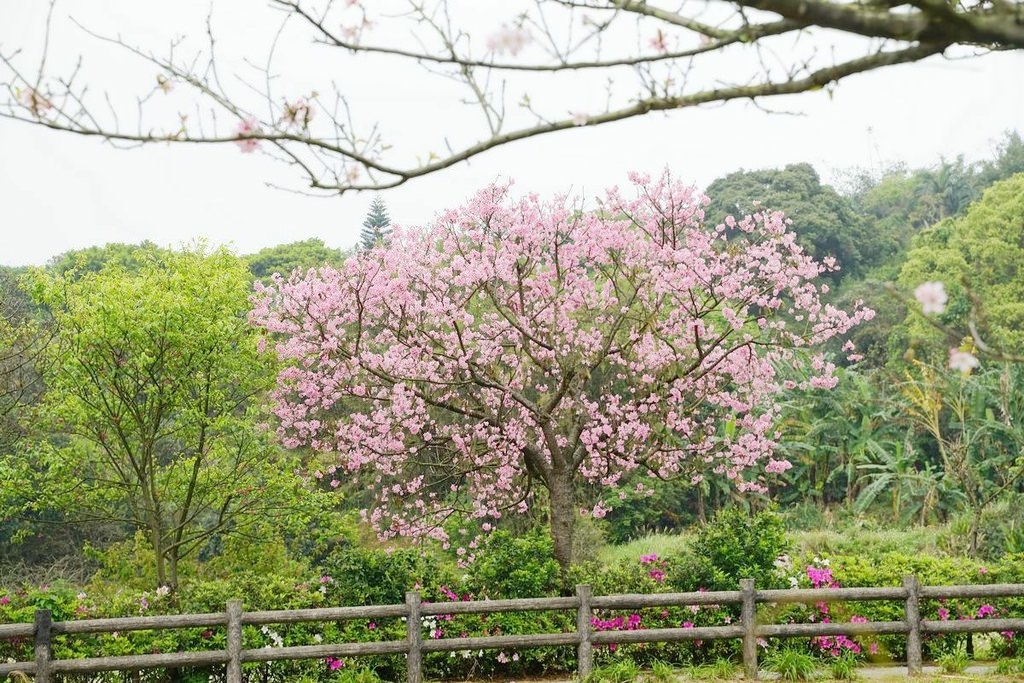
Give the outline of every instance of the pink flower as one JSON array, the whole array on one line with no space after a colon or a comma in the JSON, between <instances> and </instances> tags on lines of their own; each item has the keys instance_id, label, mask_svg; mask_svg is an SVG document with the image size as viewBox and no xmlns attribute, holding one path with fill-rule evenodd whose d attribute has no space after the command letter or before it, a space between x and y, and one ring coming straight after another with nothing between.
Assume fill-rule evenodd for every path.
<instances>
[{"instance_id":1,"label":"pink flower","mask_svg":"<svg viewBox=\"0 0 1024 683\"><path fill-rule=\"evenodd\" d=\"M335 671L341 668L345 665L344 660L330 657L325 660L330 671Z\"/></svg>"},{"instance_id":2,"label":"pink flower","mask_svg":"<svg viewBox=\"0 0 1024 683\"><path fill-rule=\"evenodd\" d=\"M500 54L507 52L513 56L515 56L533 39L529 32L521 26L514 26L502 25L501 29L488 37L486 44L488 50L495 53Z\"/></svg>"},{"instance_id":3,"label":"pink flower","mask_svg":"<svg viewBox=\"0 0 1024 683\"><path fill-rule=\"evenodd\" d=\"M668 47L665 34L659 29L654 36L650 39L649 44L652 48L660 52L668 52Z\"/></svg>"},{"instance_id":4,"label":"pink flower","mask_svg":"<svg viewBox=\"0 0 1024 683\"><path fill-rule=\"evenodd\" d=\"M928 314L942 314L949 299L942 282L930 281L921 284L914 291L914 295L917 300L922 306L923 313Z\"/></svg>"},{"instance_id":5,"label":"pink flower","mask_svg":"<svg viewBox=\"0 0 1024 683\"><path fill-rule=\"evenodd\" d=\"M235 141L235 143L243 153L251 153L258 149L260 145L260 140L249 137L260 132L259 125L254 117L248 117L239 122L235 132L240 139Z\"/></svg>"},{"instance_id":6,"label":"pink flower","mask_svg":"<svg viewBox=\"0 0 1024 683\"><path fill-rule=\"evenodd\" d=\"M301 129L306 129L314 117L315 111L307 99L301 98L292 103L285 101L282 117L282 121L289 126Z\"/></svg>"},{"instance_id":7,"label":"pink flower","mask_svg":"<svg viewBox=\"0 0 1024 683\"><path fill-rule=\"evenodd\" d=\"M978 608L977 615L978 618L985 618L992 615L996 613L996 609L991 605L985 604Z\"/></svg>"},{"instance_id":8,"label":"pink flower","mask_svg":"<svg viewBox=\"0 0 1024 683\"><path fill-rule=\"evenodd\" d=\"M957 370L963 373L969 373L975 368L979 367L979 361L974 355L968 352L956 349L951 349L949 357L949 368Z\"/></svg>"},{"instance_id":9,"label":"pink flower","mask_svg":"<svg viewBox=\"0 0 1024 683\"><path fill-rule=\"evenodd\" d=\"M949 619L950 613L948 609L941 606L938 610L939 619L944 621Z\"/></svg>"},{"instance_id":10,"label":"pink flower","mask_svg":"<svg viewBox=\"0 0 1024 683\"><path fill-rule=\"evenodd\" d=\"M658 569L654 569L649 572L650 578L659 583L663 581L665 576L664 572Z\"/></svg>"},{"instance_id":11,"label":"pink flower","mask_svg":"<svg viewBox=\"0 0 1024 683\"><path fill-rule=\"evenodd\" d=\"M658 559L658 555L654 553L651 554L641 555L639 560L641 564L650 564L656 562Z\"/></svg>"},{"instance_id":12,"label":"pink flower","mask_svg":"<svg viewBox=\"0 0 1024 683\"><path fill-rule=\"evenodd\" d=\"M0 596L0 606L4 606L10 604L11 601L10 598L6 595L2 596Z\"/></svg>"}]
</instances>

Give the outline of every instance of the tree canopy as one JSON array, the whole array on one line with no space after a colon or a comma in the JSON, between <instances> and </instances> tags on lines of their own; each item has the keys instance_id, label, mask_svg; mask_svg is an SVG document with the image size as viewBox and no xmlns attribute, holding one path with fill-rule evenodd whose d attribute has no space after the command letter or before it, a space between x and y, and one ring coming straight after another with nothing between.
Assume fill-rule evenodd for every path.
<instances>
[{"instance_id":1,"label":"tree canopy","mask_svg":"<svg viewBox=\"0 0 1024 683\"><path fill-rule=\"evenodd\" d=\"M741 216L760 210L783 211L792 221L797 240L816 259L833 256L841 267L836 276L861 274L894 250L896 245L891 235L871 230L865 220L854 210L849 201L830 186L822 184L817 173L809 163L799 163L778 170L738 171L713 181L706 189L711 201L706 214L710 221L719 222L729 215Z\"/></svg>"},{"instance_id":2,"label":"tree canopy","mask_svg":"<svg viewBox=\"0 0 1024 683\"><path fill-rule=\"evenodd\" d=\"M213 538L240 532L288 509L289 493L299 484L258 427L257 405L274 377L268 358L257 353L255 333L245 320L251 279L243 261L223 250L156 253L133 272L111 262L95 272L54 274L39 270L34 276L33 295L52 315L56 339L48 346L47 387L39 415L53 432L33 445L34 459L12 453L0 466L7 474L0 499L9 510L63 510L75 521L119 524L143 532L152 551L158 585L176 586L179 560L200 549Z\"/></svg>"},{"instance_id":3,"label":"tree canopy","mask_svg":"<svg viewBox=\"0 0 1024 683\"><path fill-rule=\"evenodd\" d=\"M899 283L909 290L924 282L937 281L945 283L950 301L941 318L942 322L964 331L974 315L982 338L1011 350L1024 348L1024 207L1024 173L996 183L986 190L980 201L970 206L963 217L946 220L923 232L916 240L900 272ZM946 333L935 328L919 316L910 315L905 323L911 339L938 341L959 345L960 339L945 339Z\"/></svg>"}]
</instances>

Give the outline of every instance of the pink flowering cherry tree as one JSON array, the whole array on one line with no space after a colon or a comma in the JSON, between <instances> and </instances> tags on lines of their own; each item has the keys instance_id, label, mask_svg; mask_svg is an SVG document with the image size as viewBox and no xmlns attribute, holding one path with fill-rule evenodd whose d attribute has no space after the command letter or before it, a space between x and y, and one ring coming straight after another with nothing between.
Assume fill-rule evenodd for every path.
<instances>
[{"instance_id":1,"label":"pink flowering cherry tree","mask_svg":"<svg viewBox=\"0 0 1024 683\"><path fill-rule=\"evenodd\" d=\"M366 517L381 536L431 537L450 543L442 524L456 513L477 519L484 531L505 514L525 511L535 500L548 505L555 557L564 568L570 563L573 531L584 483L609 488L643 485L643 478L724 476L742 490L761 489L763 472L783 471L789 464L774 458L778 398L787 366L810 364L814 386L833 386L833 367L816 348L873 315L860 305L849 313L822 302L818 276L835 265L817 263L798 247L782 213L757 214L716 226L703 224L705 198L665 175L657 179L632 175L632 191L609 190L594 211L581 211L563 197L547 203L532 195L514 200L507 185L486 187L462 207L444 212L426 229L396 229L390 243L350 258L340 269L324 268L258 287L251 319L265 330L285 364L273 395L279 434L289 448L304 445L337 457L337 476L359 477L376 495ZM602 516L608 509L599 503L591 513Z\"/></svg>"}]
</instances>

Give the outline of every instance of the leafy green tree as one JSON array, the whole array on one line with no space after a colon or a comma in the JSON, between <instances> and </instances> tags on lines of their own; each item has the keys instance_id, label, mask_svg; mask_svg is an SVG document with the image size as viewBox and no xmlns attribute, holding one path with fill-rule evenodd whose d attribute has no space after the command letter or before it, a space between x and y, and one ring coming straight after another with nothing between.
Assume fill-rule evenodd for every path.
<instances>
[{"instance_id":1,"label":"leafy green tree","mask_svg":"<svg viewBox=\"0 0 1024 683\"><path fill-rule=\"evenodd\" d=\"M969 519L969 552L972 557L977 555L984 513L1007 494L1018 490L1024 475L1024 430L1020 426L1024 418L1024 367L1007 364L1002 366L989 366L974 374L937 370L920 364L918 375L902 387L902 391L907 400L907 416L937 451L944 477L955 485Z\"/></svg>"},{"instance_id":2,"label":"leafy green tree","mask_svg":"<svg viewBox=\"0 0 1024 683\"><path fill-rule=\"evenodd\" d=\"M370 249L387 241L390 234L390 221L384 201L378 196L372 200L368 214L364 220L360 238L362 248Z\"/></svg>"},{"instance_id":3,"label":"leafy green tree","mask_svg":"<svg viewBox=\"0 0 1024 683\"><path fill-rule=\"evenodd\" d=\"M813 502L823 508L838 503L852 504L858 495L861 485L859 468L873 460L874 453L891 452L900 447L907 427L897 424L898 404L890 399L872 379L870 375L852 368L838 370L839 381L833 389L793 389L784 403L780 427L784 436L780 445L793 467L781 476L785 486L775 492L776 499L783 504Z\"/></svg>"},{"instance_id":4,"label":"leafy green tree","mask_svg":"<svg viewBox=\"0 0 1024 683\"><path fill-rule=\"evenodd\" d=\"M979 185L984 188L996 182L1010 177L1019 173L1024 173L1024 139L1018 131L1010 131L998 145L995 158L990 161L983 161L980 165L980 176Z\"/></svg>"},{"instance_id":5,"label":"leafy green tree","mask_svg":"<svg viewBox=\"0 0 1024 683\"><path fill-rule=\"evenodd\" d=\"M42 390L40 371L44 349L49 340L49 331L34 318L30 303L17 285L17 272L9 270L0 271L0 452L6 452L25 435L25 421L21 416L27 408L36 402Z\"/></svg>"},{"instance_id":6,"label":"leafy green tree","mask_svg":"<svg viewBox=\"0 0 1024 683\"><path fill-rule=\"evenodd\" d=\"M312 238L307 240L294 242L265 248L254 254L245 257L249 264L249 268L254 278L262 280L278 273L286 277L297 270L304 271L326 265L339 265L344 259L344 253L339 249L328 247L320 238Z\"/></svg>"},{"instance_id":7,"label":"leafy green tree","mask_svg":"<svg viewBox=\"0 0 1024 683\"><path fill-rule=\"evenodd\" d=\"M938 321L956 330L966 329L972 307L972 297L980 302L980 315L977 322L982 337L1009 350L1024 348L1024 204L1024 174L1019 174L995 184L986 190L981 200L970 206L964 216L943 222L925 231L916 239L899 276L899 284L908 291L927 281L944 282L950 301ZM959 345L960 341L933 327L929 321L913 312L907 317L902 333L904 349L908 345L945 352L948 347Z\"/></svg>"},{"instance_id":8,"label":"leafy green tree","mask_svg":"<svg viewBox=\"0 0 1024 683\"><path fill-rule=\"evenodd\" d=\"M117 265L128 271L136 271L157 255L168 253L168 251L147 240L138 244L112 243L65 252L52 258L48 265L48 269L58 274L63 274L73 271L80 273L97 273L108 265Z\"/></svg>"},{"instance_id":9,"label":"leafy green tree","mask_svg":"<svg viewBox=\"0 0 1024 683\"><path fill-rule=\"evenodd\" d=\"M869 230L865 222L853 209L850 202L829 185L822 184L817 173L810 164L791 164L782 169L735 172L712 182L706 190L712 201L706 212L709 221L719 222L729 215L745 215L761 209L781 210L792 220L798 242L818 260L828 256L836 258L843 270L837 276L860 273L878 263L894 248L895 242L892 235Z\"/></svg>"},{"instance_id":10,"label":"leafy green tree","mask_svg":"<svg viewBox=\"0 0 1024 683\"><path fill-rule=\"evenodd\" d=\"M6 459L8 504L28 510L58 509L81 521L112 523L143 532L151 548L158 585L177 586L180 560L222 536L242 533L288 510L295 498L299 480L261 432L255 407L274 378L266 355L257 353L257 340L246 320L251 280L244 261L223 250L209 252L199 249L177 253L151 253L135 272L110 262L97 272L34 273L33 296L52 313L57 337L47 350L50 363L42 414L54 437L36 447L34 464L23 458Z\"/></svg>"}]
</instances>

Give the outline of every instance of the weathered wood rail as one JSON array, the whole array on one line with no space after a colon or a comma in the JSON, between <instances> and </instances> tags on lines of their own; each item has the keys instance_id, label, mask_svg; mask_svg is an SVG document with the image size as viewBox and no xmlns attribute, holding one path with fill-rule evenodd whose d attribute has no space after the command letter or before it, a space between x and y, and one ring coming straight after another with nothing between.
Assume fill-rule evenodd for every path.
<instances>
[{"instance_id":1,"label":"weathered wood rail","mask_svg":"<svg viewBox=\"0 0 1024 683\"><path fill-rule=\"evenodd\" d=\"M578 586L574 597L423 603L418 592L407 593L406 604L244 612L240 601L229 601L223 613L99 619L53 622L49 610L37 610L34 623L0 625L0 639L34 638L34 661L0 663L0 677L18 671L33 675L38 683L52 683L56 674L225 665L227 683L242 683L242 667L244 663L379 655L406 655L408 683L422 683L422 658L424 653L469 650L569 646L577 648L579 676L591 673L595 645L733 639L741 641L744 670L748 679L758 678L757 638L812 637L834 635L905 634L907 638L907 666L911 675L922 672L922 635L931 634L1024 631L1024 618L941 621L921 620L921 599L965 599L1024 597L1024 584L999 584L964 586L922 586L911 575L897 588L866 588L757 590L752 580L742 580L739 591L592 596L590 586ZM218 650L72 659L52 659L52 636L221 626L227 630L226 649ZM403 640L243 649L242 626L405 617L407 634ZM576 610L576 631L557 633L422 640L422 618L437 615ZM626 631L593 631L592 622L595 609L632 609L715 604L740 605L740 623L725 626L646 629ZM885 622L776 624L758 623L757 604L830 603L851 601L902 601L904 608L904 620Z\"/></svg>"}]
</instances>

